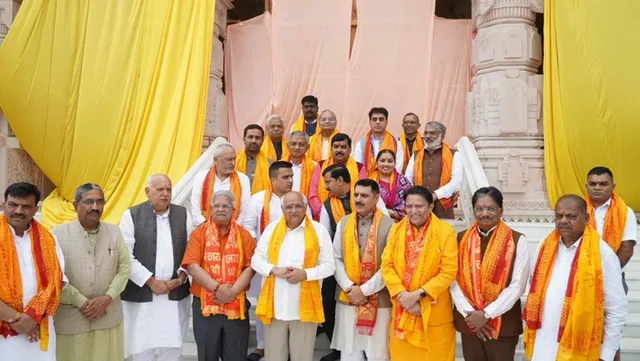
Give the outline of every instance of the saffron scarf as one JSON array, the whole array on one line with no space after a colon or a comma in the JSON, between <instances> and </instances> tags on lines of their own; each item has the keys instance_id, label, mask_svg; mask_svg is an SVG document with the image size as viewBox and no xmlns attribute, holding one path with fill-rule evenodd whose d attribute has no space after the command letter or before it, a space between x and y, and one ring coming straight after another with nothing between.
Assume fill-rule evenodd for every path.
<instances>
[{"instance_id":1,"label":"saffron scarf","mask_svg":"<svg viewBox=\"0 0 640 361\"><path fill-rule=\"evenodd\" d=\"M378 227L382 214L377 208L373 215L372 219L365 243L362 259L360 259L359 239L357 225L357 212L353 212L348 219L345 225L343 236L343 250L345 271L350 280L356 285L361 286L370 280L376 272L377 264L377 237ZM377 293L367 297L366 303L355 306L355 318L356 332L361 335L372 336L377 316ZM348 303L350 302L343 289L339 295L339 300Z\"/></svg>"},{"instance_id":2,"label":"saffron scarf","mask_svg":"<svg viewBox=\"0 0 640 361\"><path fill-rule=\"evenodd\" d=\"M56 252L54 238L48 230L35 220L31 221L29 232L32 254L34 261L37 284L37 292L29 301L27 305L23 305L23 294L21 274L17 252L10 227L6 218L5 214L0 214L0 271L0 300L10 307L33 318L40 326L40 335L39 348L43 351L47 351L49 342L48 316L53 316L58 307L62 285L62 272ZM0 321L0 335L5 338L18 335L8 322Z\"/></svg>"},{"instance_id":3,"label":"saffron scarf","mask_svg":"<svg viewBox=\"0 0 640 361\"><path fill-rule=\"evenodd\" d=\"M329 193L325 186L324 178L322 174L326 168L335 163L333 156L331 156L323 162L320 173L317 192L320 202L324 202L329 197ZM350 155L345 165L351 177L351 190L352 194L355 183L359 178L359 171L357 163Z\"/></svg>"},{"instance_id":4,"label":"saffron scarf","mask_svg":"<svg viewBox=\"0 0 640 361\"><path fill-rule=\"evenodd\" d=\"M405 172L412 154L423 149L424 145L422 137L419 133L417 133L413 144L412 149L408 149L405 133L402 133L399 139L404 153L404 157L403 172Z\"/></svg>"},{"instance_id":5,"label":"saffron scarf","mask_svg":"<svg viewBox=\"0 0 640 361\"><path fill-rule=\"evenodd\" d=\"M490 238L483 258L481 254L481 238L476 221L465 233L459 244L457 281L464 295L476 310L482 310L489 304L496 300L505 287L509 277L516 247L513 238L513 232L504 222L499 221ZM502 318L499 316L487 322L494 330L491 336L496 339L500 333Z\"/></svg>"},{"instance_id":6,"label":"saffron scarf","mask_svg":"<svg viewBox=\"0 0 640 361\"><path fill-rule=\"evenodd\" d=\"M300 185L300 189L299 191L307 197L309 193L312 175L316 165L307 152L304 157L301 163ZM286 159L291 162L290 156Z\"/></svg>"},{"instance_id":7,"label":"saffron scarf","mask_svg":"<svg viewBox=\"0 0 640 361\"><path fill-rule=\"evenodd\" d=\"M209 217L205 233L206 239L204 250L203 269L214 279L222 285L226 284L233 285L236 281L243 270L242 266L244 262L241 235L234 218L229 225L227 240L223 246L220 241L225 237L220 234L218 226ZM202 286L200 295L201 301L201 309L202 313L205 317L217 314L224 314L229 319L245 319L245 301L244 291L240 292L236 298L230 302L222 305L214 303L214 292Z\"/></svg>"},{"instance_id":8,"label":"saffron scarf","mask_svg":"<svg viewBox=\"0 0 640 361\"><path fill-rule=\"evenodd\" d=\"M264 139L263 143L260 150L264 155L265 153L266 158L274 160L278 160L276 151L272 141L268 135ZM281 141L282 147L282 151L280 159L287 159L289 156L289 151L287 143L283 137Z\"/></svg>"},{"instance_id":9,"label":"saffron scarf","mask_svg":"<svg viewBox=\"0 0 640 361\"><path fill-rule=\"evenodd\" d=\"M622 243L622 239L625 226L628 209L626 204L623 199L614 192L612 195L609 208L608 208L604 218L603 232L602 237L605 242L617 253ZM595 213L593 204L587 195L586 199L590 225L596 228L595 219Z\"/></svg>"},{"instance_id":10,"label":"saffron scarf","mask_svg":"<svg viewBox=\"0 0 640 361\"><path fill-rule=\"evenodd\" d=\"M376 167L376 163L375 159L376 155L374 152L373 146L371 141L372 135L371 131L368 131L365 137L363 148L363 160L368 174L372 173ZM387 131L384 132L383 138L380 144L379 151L386 149L392 150L395 154L397 150L397 142L393 135Z\"/></svg>"},{"instance_id":11,"label":"saffron scarf","mask_svg":"<svg viewBox=\"0 0 640 361\"><path fill-rule=\"evenodd\" d=\"M262 234L267 225L270 223L270 202L272 195L271 186L264 191L263 206L262 211L260 217L260 225L259 223L260 234Z\"/></svg>"},{"instance_id":12,"label":"saffron scarf","mask_svg":"<svg viewBox=\"0 0 640 361\"><path fill-rule=\"evenodd\" d=\"M389 184L391 201L384 200L385 205L387 205L387 208L392 208L396 204L398 196L398 186L397 181L398 177L398 173L395 168L389 178ZM380 174L377 168L370 174L369 173L369 178L379 183L380 181Z\"/></svg>"},{"instance_id":13,"label":"saffron scarf","mask_svg":"<svg viewBox=\"0 0 640 361\"><path fill-rule=\"evenodd\" d=\"M405 217L391 228L388 239L390 243L396 245L392 254L394 270L398 275L402 275L402 283L407 291L413 291L419 288L439 273L442 255L439 249L444 231L449 225L432 214L426 225L419 231ZM429 341L426 336L431 309L431 301L429 297L420 300L421 310L421 316L414 315L405 310L398 301L394 300L393 305L394 324L392 325L395 336L401 339L405 339L413 345L430 351Z\"/></svg>"},{"instance_id":14,"label":"saffron scarf","mask_svg":"<svg viewBox=\"0 0 640 361\"><path fill-rule=\"evenodd\" d=\"M304 118L304 114L301 114L299 118L293 124L291 129L291 133L295 131L302 131L306 133L306 123ZM316 124L316 130L315 134L316 134L320 133L320 129L319 124ZM316 114L316 123L318 120L319 116L320 115Z\"/></svg>"},{"instance_id":15,"label":"saffron scarf","mask_svg":"<svg viewBox=\"0 0 640 361\"><path fill-rule=\"evenodd\" d=\"M322 132L315 133L310 139L310 146L309 150L310 154L312 160L318 162L321 160L329 158L331 154L331 146L328 147L326 154L322 154L322 147L324 138ZM332 133L329 137L329 145L334 135L340 132L335 128Z\"/></svg>"},{"instance_id":16,"label":"saffron scarf","mask_svg":"<svg viewBox=\"0 0 640 361\"><path fill-rule=\"evenodd\" d=\"M594 227L588 225L585 229L572 263L564 299L557 339L559 344L556 360L561 361L591 361L599 359L604 323L604 295L601 257L599 249L599 243L600 237ZM523 337L526 355L530 359L533 353L536 331L541 328L542 312L544 307L548 283L552 272L560 238L558 231L554 230L542 241L533 272L530 289L522 316L526 326Z\"/></svg>"},{"instance_id":17,"label":"saffron scarf","mask_svg":"<svg viewBox=\"0 0 640 361\"><path fill-rule=\"evenodd\" d=\"M300 282L300 293L299 316L301 322L321 323L325 320L320 289L320 280L314 280L310 281L304 280ZM274 306L275 276L271 274L264 278L264 282L261 289L256 308L256 317L261 320L264 324L271 324L274 314ZM319 253L319 240L312 223L307 215L305 216L304 225L304 254L303 269L315 267L317 265ZM277 264L280 250L286 234L288 230L286 220L283 216L275 228L270 238L268 248L268 259L271 264Z\"/></svg>"},{"instance_id":18,"label":"saffron scarf","mask_svg":"<svg viewBox=\"0 0 640 361\"><path fill-rule=\"evenodd\" d=\"M453 156L452 151L446 143L442 143L441 172L439 184L439 188L445 185L451 180ZM424 151L415 152L414 165L414 185L423 185L422 172L422 168L424 157ZM451 198L443 198L439 200L445 209L449 209L453 206L453 202Z\"/></svg>"},{"instance_id":19,"label":"saffron scarf","mask_svg":"<svg viewBox=\"0 0 640 361\"><path fill-rule=\"evenodd\" d=\"M260 151L256 157L256 166L251 187L251 195L266 189L270 186L270 180L268 172L269 168L269 162L264 152ZM244 149L237 153L236 164L236 171L238 171L246 174L247 155L245 149Z\"/></svg>"},{"instance_id":20,"label":"saffron scarf","mask_svg":"<svg viewBox=\"0 0 640 361\"><path fill-rule=\"evenodd\" d=\"M336 224L347 214L342 202L340 198L335 196L331 196L329 200L331 207L331 211L333 219ZM349 199L352 213L355 213L355 206L354 202L353 193L349 193Z\"/></svg>"},{"instance_id":21,"label":"saffron scarf","mask_svg":"<svg viewBox=\"0 0 640 361\"><path fill-rule=\"evenodd\" d=\"M203 215L207 220L211 215L211 201L212 197L215 192L214 185L215 187L216 167L214 164L205 177L201 194L201 202L200 207ZM235 207L233 215L233 219L237 219L240 212L241 204L242 187L240 183L239 178L236 172L233 172L229 175L230 179L230 190L234 195L235 199Z\"/></svg>"}]
</instances>

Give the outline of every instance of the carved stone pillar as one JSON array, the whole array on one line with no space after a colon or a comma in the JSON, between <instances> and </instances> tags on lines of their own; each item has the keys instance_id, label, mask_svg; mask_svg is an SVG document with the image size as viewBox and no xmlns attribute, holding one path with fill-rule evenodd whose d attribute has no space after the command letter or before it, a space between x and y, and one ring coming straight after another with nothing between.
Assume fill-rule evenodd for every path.
<instances>
[{"instance_id":1,"label":"carved stone pillar","mask_svg":"<svg viewBox=\"0 0 640 361\"><path fill-rule=\"evenodd\" d=\"M467 100L467 131L477 151L490 184L500 189L505 197L505 219L509 221L529 221L546 222L551 221L552 212L547 200L544 176L542 120L542 76L537 73L542 60L542 48L541 37L535 26L536 13L542 13L544 0L472 0L472 16L477 33L472 46L472 88Z\"/></svg>"},{"instance_id":2,"label":"carved stone pillar","mask_svg":"<svg viewBox=\"0 0 640 361\"><path fill-rule=\"evenodd\" d=\"M43 196L47 195L53 190L54 186L47 178L24 149L21 148L19 143L12 131L2 109L0 109L0 189L2 193L9 184L16 182L23 181L29 182L38 186ZM0 0L0 45L2 44L9 29L19 9L19 2L14 0Z\"/></svg>"},{"instance_id":3,"label":"carved stone pillar","mask_svg":"<svg viewBox=\"0 0 640 361\"><path fill-rule=\"evenodd\" d=\"M214 23L214 34L212 48L212 52L206 116L206 122L204 131L203 148L203 152L217 136L228 136L228 118L226 96L224 92L223 76L224 74L224 56L223 45L226 38L227 15L227 11L233 7L231 0L217 0L216 5Z\"/></svg>"}]
</instances>

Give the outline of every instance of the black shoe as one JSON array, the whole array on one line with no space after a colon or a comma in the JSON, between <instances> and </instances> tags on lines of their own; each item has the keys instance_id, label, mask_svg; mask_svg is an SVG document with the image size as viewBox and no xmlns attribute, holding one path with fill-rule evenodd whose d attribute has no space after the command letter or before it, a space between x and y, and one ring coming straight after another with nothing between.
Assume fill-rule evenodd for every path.
<instances>
[{"instance_id":1,"label":"black shoe","mask_svg":"<svg viewBox=\"0 0 640 361\"><path fill-rule=\"evenodd\" d=\"M340 351L334 350L332 350L332 352L324 356L319 360L321 361L339 361L341 356Z\"/></svg>"}]
</instances>

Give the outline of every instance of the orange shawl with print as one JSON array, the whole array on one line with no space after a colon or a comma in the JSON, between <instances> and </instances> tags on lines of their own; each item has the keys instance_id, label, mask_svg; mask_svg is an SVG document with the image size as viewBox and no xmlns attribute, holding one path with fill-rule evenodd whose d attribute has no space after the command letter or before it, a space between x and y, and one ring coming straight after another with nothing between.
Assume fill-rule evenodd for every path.
<instances>
[{"instance_id":1,"label":"orange shawl with print","mask_svg":"<svg viewBox=\"0 0 640 361\"><path fill-rule=\"evenodd\" d=\"M291 129L291 133L295 131L301 131L306 132L306 123L304 118L304 114L301 114L299 118L293 124ZM315 134L321 133L320 132L320 128L318 123L316 126L316 130ZM320 115L316 114L316 123Z\"/></svg>"},{"instance_id":2,"label":"orange shawl with print","mask_svg":"<svg viewBox=\"0 0 640 361\"><path fill-rule=\"evenodd\" d=\"M268 135L265 137L262 145L260 151L265 154L266 158L270 159L274 161L282 159L288 159L289 155L289 151L287 143L283 137L281 141L282 145L282 151L280 159L277 158L277 154L273 142Z\"/></svg>"},{"instance_id":3,"label":"orange shawl with print","mask_svg":"<svg viewBox=\"0 0 640 361\"><path fill-rule=\"evenodd\" d=\"M310 137L310 144L309 153L312 160L317 162L321 160L329 158L331 154L331 146L329 145L328 149L326 154L322 154L323 136L324 135L320 132L317 133ZM336 128L329 137L329 144L331 143L331 139L339 132Z\"/></svg>"},{"instance_id":4,"label":"orange shawl with print","mask_svg":"<svg viewBox=\"0 0 640 361\"><path fill-rule=\"evenodd\" d=\"M412 154L418 151L423 150L424 146L421 134L417 133L413 144L412 149L408 149L405 133L402 133L399 139L400 143L401 143L404 154L404 162L402 170L405 172Z\"/></svg>"},{"instance_id":5,"label":"orange shawl with print","mask_svg":"<svg viewBox=\"0 0 640 361\"><path fill-rule=\"evenodd\" d=\"M304 280L300 282L300 293L299 316L301 322L321 323L325 321L319 280ZM261 289L256 308L256 317L262 321L266 325L270 324L275 314L274 307L275 277L272 273L265 278ZM304 252L303 269L311 268L317 266L320 249L319 240L312 223L307 215L304 221ZM278 258L281 247L288 229L285 218L283 216L275 228L270 238L267 253L270 264L278 264Z\"/></svg>"},{"instance_id":6,"label":"orange shawl with print","mask_svg":"<svg viewBox=\"0 0 640 361\"><path fill-rule=\"evenodd\" d=\"M594 227L588 225L585 229L572 263L564 299L557 339L559 346L556 361L591 361L599 359L604 327L604 293L601 257L599 247L600 237ZM542 316L548 284L551 276L558 247L558 242L562 242L558 231L554 230L542 241L534 268L529 292L522 316L526 326L523 337L526 355L530 359L533 353L536 331L541 328Z\"/></svg>"},{"instance_id":7,"label":"orange shawl with print","mask_svg":"<svg viewBox=\"0 0 640 361\"><path fill-rule=\"evenodd\" d=\"M200 208L205 219L209 219L211 215L211 203L212 197L215 192L214 188L216 175L216 167L214 164L205 177L202 188ZM240 212L241 204L242 187L236 172L233 172L229 175L230 179L230 191L234 194L235 200L235 207L233 215L233 219L237 219Z\"/></svg>"},{"instance_id":8,"label":"orange shawl with print","mask_svg":"<svg viewBox=\"0 0 640 361\"><path fill-rule=\"evenodd\" d=\"M299 192L303 194L307 197L309 193L312 175L316 165L307 152L304 157L301 164L302 165L301 169L300 180L300 187ZM286 159L291 162L290 156Z\"/></svg>"},{"instance_id":9,"label":"orange shawl with print","mask_svg":"<svg viewBox=\"0 0 640 361\"><path fill-rule=\"evenodd\" d=\"M377 233L382 214L377 208L373 216L367 236L364 248L362 259L360 257L360 252L357 222L357 212L352 212L345 225L343 236L343 254L345 270L348 277L355 285L361 286L370 280L376 272L377 264ZM377 293L367 297L367 301L363 304L355 306L356 328L357 333L363 335L372 336L377 316ZM350 302L343 289L339 295L339 300L348 303Z\"/></svg>"},{"instance_id":10,"label":"orange shawl with print","mask_svg":"<svg viewBox=\"0 0 640 361\"><path fill-rule=\"evenodd\" d=\"M204 250L203 269L208 272L211 277L222 285L233 285L243 270L242 266L244 262L241 236L236 222L232 219L228 231L228 238L223 246L220 241L225 237L220 234L218 226L209 218L205 233L206 239ZM202 314L206 317L211 315L222 314L226 315L228 319L245 319L245 302L244 291L240 292L236 298L232 301L222 305L214 303L215 293L208 289L202 286L200 295L201 301L201 308Z\"/></svg>"},{"instance_id":11,"label":"orange shawl with print","mask_svg":"<svg viewBox=\"0 0 640 361\"><path fill-rule=\"evenodd\" d=\"M326 168L335 163L333 156L331 156L323 162L321 168L320 175L318 183L318 190L317 192L320 202L324 202L329 197L329 193L325 186L324 178L322 174ZM357 162L350 155L347 162L345 165L351 177L351 191L353 194L353 189L356 182L359 178L359 171Z\"/></svg>"},{"instance_id":12,"label":"orange shawl with print","mask_svg":"<svg viewBox=\"0 0 640 361\"><path fill-rule=\"evenodd\" d=\"M269 162L264 152L263 151L259 151L256 157L256 165L251 188L251 195L266 189L270 186L269 167ZM238 171L246 174L247 155L245 149L243 149L237 153L236 160L236 171Z\"/></svg>"},{"instance_id":13,"label":"orange shawl with print","mask_svg":"<svg viewBox=\"0 0 640 361\"><path fill-rule=\"evenodd\" d=\"M491 236L483 258L481 254L481 239L476 222L466 231L459 244L457 282L466 298L476 310L481 310L491 303L496 300L505 287L510 274L515 252L515 244L512 231L504 222L500 221ZM488 323L494 330L492 336L495 340L500 332L502 318L500 316L488 321Z\"/></svg>"},{"instance_id":14,"label":"orange shawl with print","mask_svg":"<svg viewBox=\"0 0 640 361\"><path fill-rule=\"evenodd\" d=\"M441 172L439 186L441 187L447 184L451 180L453 157L452 151L446 143L442 143L442 151ZM424 157L424 150L415 153L414 164L414 185L423 185L422 173L423 175L422 168ZM444 208L448 209L452 207L453 203L451 198L443 198L439 200ZM432 192L436 190L429 190Z\"/></svg>"},{"instance_id":15,"label":"orange shawl with print","mask_svg":"<svg viewBox=\"0 0 640 361\"><path fill-rule=\"evenodd\" d=\"M371 131L368 131L365 136L365 140L363 146L363 161L368 173L369 174L375 170L376 166L375 154L371 140L372 139L372 135ZM382 150L387 149L392 150L395 154L397 150L397 142L393 135L387 131L385 131L378 152Z\"/></svg>"},{"instance_id":16,"label":"orange shawl with print","mask_svg":"<svg viewBox=\"0 0 640 361\"><path fill-rule=\"evenodd\" d=\"M0 273L0 300L10 307L21 313L27 314L39 324L40 334L39 348L45 352L48 348L49 336L48 329L49 316L53 316L58 307L62 285L62 272L57 255L54 237L48 230L35 220L31 221L29 232L37 282L37 292L29 301L27 305L23 305L23 291L19 260L12 233L5 214L0 214ZM18 335L7 322L0 321L0 335L5 338Z\"/></svg>"},{"instance_id":17,"label":"orange shawl with print","mask_svg":"<svg viewBox=\"0 0 640 361\"><path fill-rule=\"evenodd\" d=\"M623 199L614 192L612 195L610 205L605 215L604 220L602 239L617 253L622 243L623 239L622 239L625 226L628 209L626 204ZM595 213L593 204L587 195L586 199L590 225L596 228L595 219Z\"/></svg>"}]
</instances>

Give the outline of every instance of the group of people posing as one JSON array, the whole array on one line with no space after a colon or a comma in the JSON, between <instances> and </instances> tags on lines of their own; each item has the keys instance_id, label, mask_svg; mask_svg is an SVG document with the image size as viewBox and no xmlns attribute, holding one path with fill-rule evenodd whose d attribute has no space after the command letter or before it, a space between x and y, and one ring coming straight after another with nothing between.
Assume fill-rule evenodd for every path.
<instances>
[{"instance_id":1,"label":"group of people posing","mask_svg":"<svg viewBox=\"0 0 640 361\"><path fill-rule=\"evenodd\" d=\"M267 118L264 129L255 123L244 128L244 149L237 152L228 142L215 147L212 167L195 175L189 209L172 203L172 181L164 174L151 175L144 190L148 200L125 210L118 226L100 220L106 201L102 188L89 182L75 191L76 220L46 229L34 219L41 193L30 183L14 183L5 192L0 227L0 360L59 360L64 361L179 360L187 333L190 305L199 361L288 361L312 361L316 335L325 332L333 349L322 361L455 360L456 331L462 335L462 352L466 361L513 361L521 334L527 358L536 361L562 360L611 361L617 358L627 310L623 269L633 254L637 222L633 212L616 193L612 171L595 166L587 175L588 196L564 195L555 204L555 229L541 242L532 258L525 237L502 221L503 195L494 187L479 188L472 197L474 224L456 235L451 224L456 199L462 183L462 166L456 151L443 142L446 128L438 122L427 122L421 136L418 116L410 112L401 120L404 132L398 139L387 131L388 111L373 107L369 113L371 130L353 146L348 135L338 132L336 115L328 109L318 114L318 101L313 95L302 98L302 114L285 137L284 119L274 115ZM249 298L257 300L255 312L257 347L249 355ZM529 290L524 307L519 300Z\"/></svg>"}]
</instances>

